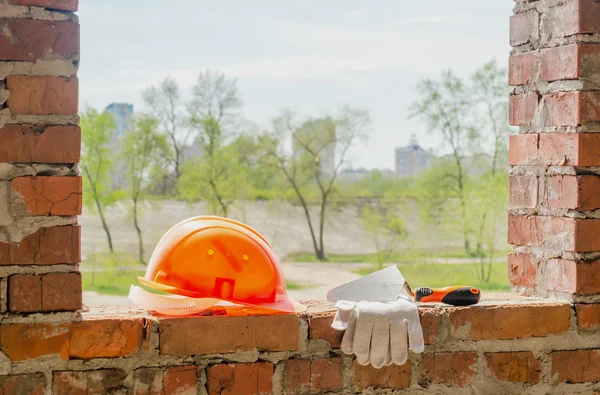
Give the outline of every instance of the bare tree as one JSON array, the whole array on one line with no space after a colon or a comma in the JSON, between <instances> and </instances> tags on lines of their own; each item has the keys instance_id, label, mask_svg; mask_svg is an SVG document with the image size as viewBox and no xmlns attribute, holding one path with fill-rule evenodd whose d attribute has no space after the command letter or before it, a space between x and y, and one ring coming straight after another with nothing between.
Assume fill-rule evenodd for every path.
<instances>
[{"instance_id":1,"label":"bare tree","mask_svg":"<svg viewBox=\"0 0 600 395\"><path fill-rule=\"evenodd\" d=\"M304 212L316 255L319 260L326 260L324 237L328 203L336 188L337 177L342 166L347 160L349 149L360 139L366 139L371 125L368 111L345 106L336 118L329 117L317 120L309 119L299 122L296 114L286 109L274 120L272 132L262 137L261 144L272 164L278 167L293 190ZM315 189L318 208L318 223L312 217L310 211L312 193ZM285 144L292 141L292 151L287 150Z\"/></svg>"},{"instance_id":2,"label":"bare tree","mask_svg":"<svg viewBox=\"0 0 600 395\"><path fill-rule=\"evenodd\" d=\"M172 153L166 158L174 176L172 181L174 186L182 175L183 151L190 139L192 129L185 126L184 121L183 105L180 89L176 81L172 77L167 77L157 86L150 87L143 91L143 99L152 111L154 116L160 121L160 132L166 135L171 149L168 152Z\"/></svg>"},{"instance_id":3,"label":"bare tree","mask_svg":"<svg viewBox=\"0 0 600 395\"><path fill-rule=\"evenodd\" d=\"M126 135L122 154L125 160L130 186L129 190L131 199L133 204L133 221L138 237L138 245L139 261L145 264L142 231L139 224L140 208L140 204L143 200L144 196L144 182L148 180L148 175L153 166L159 166L162 164L156 162L161 160L160 151L168 149L165 136L157 132L159 122L156 118L147 115L143 115L135 119L132 130Z\"/></svg>"},{"instance_id":4,"label":"bare tree","mask_svg":"<svg viewBox=\"0 0 600 395\"><path fill-rule=\"evenodd\" d=\"M466 254L472 254L470 241L471 225L467 219L467 202L466 193L467 181L466 157L469 152L470 142L476 138L477 132L472 126L472 120L471 115L473 104L470 92L461 79L457 77L450 71L445 71L439 80L423 79L418 86L420 97L411 107L411 117L418 117L425 121L431 133L438 134L443 144L450 149L453 166L445 170L444 177L450 180L449 185L460 205L460 219L462 223L463 242Z\"/></svg>"},{"instance_id":5,"label":"bare tree","mask_svg":"<svg viewBox=\"0 0 600 395\"><path fill-rule=\"evenodd\" d=\"M210 70L201 71L196 84L192 87L192 99L188 105L188 109L191 125L195 127L198 132L202 134L204 130L206 120L211 119L215 121L219 126L222 138L227 138L234 128L239 117L239 110L242 104L236 80L228 78L221 72Z\"/></svg>"},{"instance_id":6,"label":"bare tree","mask_svg":"<svg viewBox=\"0 0 600 395\"><path fill-rule=\"evenodd\" d=\"M227 145L238 133L239 110L241 106L241 101L235 80L227 78L223 73L207 70L199 75L198 80L192 91L192 99L188 105L188 123L195 132L196 140L201 152L201 157L193 160L185 168L180 187L186 197L198 197L206 199L219 209L222 215L228 216L230 207L236 199L236 184L240 172L239 159L233 147Z\"/></svg>"}]
</instances>

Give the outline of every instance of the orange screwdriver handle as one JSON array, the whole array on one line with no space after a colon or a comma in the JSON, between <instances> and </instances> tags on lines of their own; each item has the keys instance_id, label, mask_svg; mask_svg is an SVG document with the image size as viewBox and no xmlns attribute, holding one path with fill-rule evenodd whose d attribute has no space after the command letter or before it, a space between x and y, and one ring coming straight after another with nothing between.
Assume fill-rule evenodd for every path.
<instances>
[{"instance_id":1,"label":"orange screwdriver handle","mask_svg":"<svg viewBox=\"0 0 600 395\"><path fill-rule=\"evenodd\" d=\"M476 304L479 302L481 295L480 290L474 287L466 286L449 286L451 287L439 288L418 288L414 290L414 295L415 301L424 303L439 302L455 306L466 306Z\"/></svg>"}]
</instances>

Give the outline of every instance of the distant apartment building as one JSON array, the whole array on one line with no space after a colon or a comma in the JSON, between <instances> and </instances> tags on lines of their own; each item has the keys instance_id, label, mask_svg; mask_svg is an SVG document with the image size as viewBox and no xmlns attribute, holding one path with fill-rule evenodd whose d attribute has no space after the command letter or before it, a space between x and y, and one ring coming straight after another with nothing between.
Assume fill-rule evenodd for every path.
<instances>
[{"instance_id":1,"label":"distant apartment building","mask_svg":"<svg viewBox=\"0 0 600 395\"><path fill-rule=\"evenodd\" d=\"M111 114L115 120L116 126L115 130L113 132L111 143L111 149L114 153L118 153L119 147L119 143L123 138L132 125L134 108L133 104L125 103L111 103L105 108L104 112ZM124 189L127 187L127 183L123 161L117 158L114 162L114 167L112 185L113 189Z\"/></svg>"},{"instance_id":2,"label":"distant apartment building","mask_svg":"<svg viewBox=\"0 0 600 395\"><path fill-rule=\"evenodd\" d=\"M430 166L432 158L431 153L419 146L416 138L413 134L408 146L396 148L395 153L395 161L396 175L402 177L418 175L422 170Z\"/></svg>"},{"instance_id":3,"label":"distant apartment building","mask_svg":"<svg viewBox=\"0 0 600 395\"><path fill-rule=\"evenodd\" d=\"M318 152L319 167L320 173L325 175L334 173L336 166L336 124L330 119L318 119L306 124L301 128L295 132L293 142L293 149L294 155L300 155L304 150L303 145L310 147L311 150Z\"/></svg>"}]
</instances>

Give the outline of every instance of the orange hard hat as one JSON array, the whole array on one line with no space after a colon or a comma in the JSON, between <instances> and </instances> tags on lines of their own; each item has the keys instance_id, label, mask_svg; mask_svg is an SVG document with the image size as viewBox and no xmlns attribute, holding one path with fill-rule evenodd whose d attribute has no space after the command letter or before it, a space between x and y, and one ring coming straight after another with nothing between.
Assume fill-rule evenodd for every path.
<instances>
[{"instance_id":1,"label":"orange hard hat","mask_svg":"<svg viewBox=\"0 0 600 395\"><path fill-rule=\"evenodd\" d=\"M152 254L145 275L137 279L141 284L154 289L188 297L216 299L233 303L260 307L287 312L300 312L306 310L304 306L292 300L287 294L286 285L279 261L267 240L251 227L237 221L214 216L199 216L184 220L172 227L159 241Z\"/></svg>"}]
</instances>

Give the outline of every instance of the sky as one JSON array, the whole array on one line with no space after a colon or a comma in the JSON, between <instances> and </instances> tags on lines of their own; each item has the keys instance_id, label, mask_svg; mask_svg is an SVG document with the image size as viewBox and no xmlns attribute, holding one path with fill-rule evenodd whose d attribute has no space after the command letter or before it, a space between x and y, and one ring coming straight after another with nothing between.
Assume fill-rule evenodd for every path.
<instances>
[{"instance_id":1,"label":"sky","mask_svg":"<svg viewBox=\"0 0 600 395\"><path fill-rule=\"evenodd\" d=\"M369 109L373 124L369 141L356 146L350 153L350 166L394 169L394 147L406 145L413 133L424 148L439 149L439 143L418 119L408 119L410 104L418 99L417 84L422 78L435 78L448 67L464 78L489 60L495 59L506 68L509 49L508 34L513 2L503 0L250 0L86 0L80 2L81 43L80 88L80 103L102 109L111 102L129 102L142 111L141 91L170 75L179 82L184 93L189 92L200 71L208 68L220 71L237 80L243 103L244 117L265 125L281 108L292 108L305 115L314 116L335 112L344 104Z\"/></svg>"}]
</instances>

